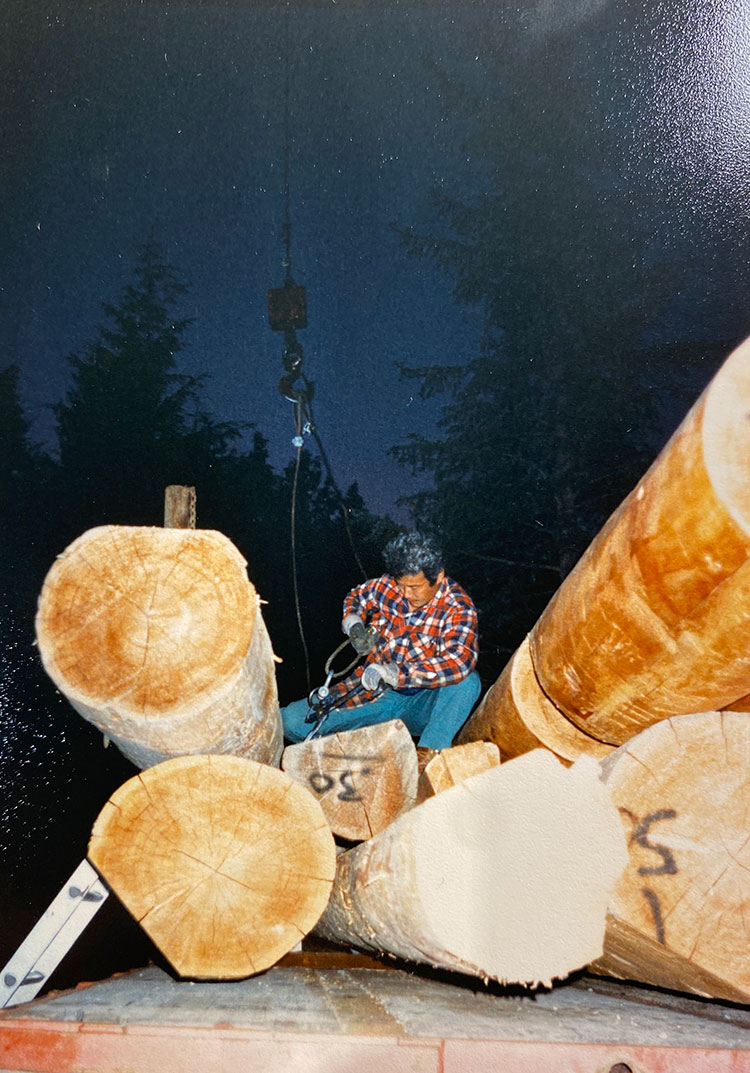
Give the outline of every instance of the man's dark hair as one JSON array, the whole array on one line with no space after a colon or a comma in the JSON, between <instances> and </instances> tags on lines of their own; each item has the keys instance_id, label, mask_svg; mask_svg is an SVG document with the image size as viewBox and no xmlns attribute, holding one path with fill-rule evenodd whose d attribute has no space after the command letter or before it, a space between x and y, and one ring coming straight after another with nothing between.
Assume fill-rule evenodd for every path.
<instances>
[{"instance_id":1,"label":"man's dark hair","mask_svg":"<svg viewBox=\"0 0 750 1073\"><path fill-rule=\"evenodd\" d=\"M444 569L444 558L442 550L432 536L416 531L402 533L389 541L383 549L383 559L388 573L395 578L414 575L422 573L430 584L434 584L440 571Z\"/></svg>"}]
</instances>

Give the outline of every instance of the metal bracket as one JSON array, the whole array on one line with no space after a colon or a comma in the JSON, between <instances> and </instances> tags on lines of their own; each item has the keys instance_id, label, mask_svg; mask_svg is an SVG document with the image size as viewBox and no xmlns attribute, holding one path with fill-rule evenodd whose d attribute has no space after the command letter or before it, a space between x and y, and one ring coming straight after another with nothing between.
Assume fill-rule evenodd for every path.
<instances>
[{"instance_id":1,"label":"metal bracket","mask_svg":"<svg viewBox=\"0 0 750 1073\"><path fill-rule=\"evenodd\" d=\"M0 1006L4 1008L17 1005L33 999L107 898L109 892L99 875L85 858L76 869L0 974Z\"/></svg>"}]
</instances>

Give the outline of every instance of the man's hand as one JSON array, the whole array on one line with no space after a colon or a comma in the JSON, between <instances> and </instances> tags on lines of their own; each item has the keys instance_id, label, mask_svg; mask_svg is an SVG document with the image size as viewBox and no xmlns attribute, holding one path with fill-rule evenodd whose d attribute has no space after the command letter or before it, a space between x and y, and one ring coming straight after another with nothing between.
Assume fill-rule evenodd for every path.
<instances>
[{"instance_id":1,"label":"man's hand","mask_svg":"<svg viewBox=\"0 0 750 1073\"><path fill-rule=\"evenodd\" d=\"M368 665L364 670L361 679L361 685L368 692L376 689L381 681L393 688L397 687L399 678L398 667L392 663L374 663Z\"/></svg>"},{"instance_id":2,"label":"man's hand","mask_svg":"<svg viewBox=\"0 0 750 1073\"><path fill-rule=\"evenodd\" d=\"M358 655L366 655L373 647L375 640L375 633L371 630L367 630L363 621L357 614L351 614L346 616L342 625L344 631Z\"/></svg>"}]
</instances>

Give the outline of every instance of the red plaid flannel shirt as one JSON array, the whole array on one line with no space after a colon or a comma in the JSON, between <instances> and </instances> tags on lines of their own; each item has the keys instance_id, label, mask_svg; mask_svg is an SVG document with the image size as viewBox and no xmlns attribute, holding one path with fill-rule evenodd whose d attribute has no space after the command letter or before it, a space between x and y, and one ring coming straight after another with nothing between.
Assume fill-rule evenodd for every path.
<instances>
[{"instance_id":1,"label":"red plaid flannel shirt","mask_svg":"<svg viewBox=\"0 0 750 1073\"><path fill-rule=\"evenodd\" d=\"M367 664L386 662L397 665L399 674L398 689L435 688L459 682L475 668L478 659L477 614L472 600L459 584L446 577L441 583L434 597L423 607L411 612L407 601L390 575L384 575L376 579L368 581L351 590L344 602L342 615L357 614L377 631L378 639L362 665L348 678L331 689L331 694L340 696L355 684ZM342 705L351 708L372 700L372 693L359 690Z\"/></svg>"}]
</instances>

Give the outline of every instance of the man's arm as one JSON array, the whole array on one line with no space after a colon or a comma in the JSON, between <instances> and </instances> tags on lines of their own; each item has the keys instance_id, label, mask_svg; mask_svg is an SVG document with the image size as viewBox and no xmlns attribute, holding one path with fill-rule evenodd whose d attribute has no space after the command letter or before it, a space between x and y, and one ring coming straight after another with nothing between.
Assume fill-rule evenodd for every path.
<instances>
[{"instance_id":1,"label":"man's arm","mask_svg":"<svg viewBox=\"0 0 750 1073\"><path fill-rule=\"evenodd\" d=\"M376 607L375 592L375 582L371 580L363 583L352 589L344 599L342 617L342 626L343 632L348 632L344 624L350 616L357 616L364 622L368 612Z\"/></svg>"}]
</instances>

